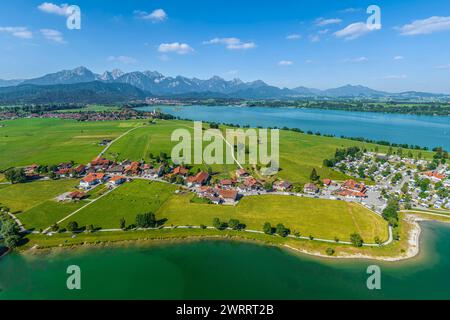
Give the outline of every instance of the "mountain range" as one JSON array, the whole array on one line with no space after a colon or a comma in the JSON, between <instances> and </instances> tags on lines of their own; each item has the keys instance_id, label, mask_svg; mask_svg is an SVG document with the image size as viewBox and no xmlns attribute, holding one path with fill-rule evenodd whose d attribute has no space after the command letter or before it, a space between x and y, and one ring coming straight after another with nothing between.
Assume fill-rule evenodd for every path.
<instances>
[{"instance_id":1,"label":"mountain range","mask_svg":"<svg viewBox=\"0 0 450 320\"><path fill-rule=\"evenodd\" d=\"M90 92L84 99L97 97L101 100L109 100L113 97L100 97L104 94L110 94L121 101L129 99L140 99L147 96L210 98L268 99L323 98L368 98L435 100L450 100L450 95L418 92L413 91L398 93L390 93L371 89L367 87L356 85L349 85L325 90L303 87L291 88L279 88L268 84L260 80L249 82L244 82L239 79L235 79L228 81L217 76L204 80L180 76L168 77L156 71L133 72L125 73L120 70L107 71L102 74L97 74L84 67L79 67L72 70L65 70L36 78L24 80L0 80L0 101L12 103L15 98L22 102L27 101L45 100L50 93L69 96L82 92Z\"/></svg>"}]
</instances>

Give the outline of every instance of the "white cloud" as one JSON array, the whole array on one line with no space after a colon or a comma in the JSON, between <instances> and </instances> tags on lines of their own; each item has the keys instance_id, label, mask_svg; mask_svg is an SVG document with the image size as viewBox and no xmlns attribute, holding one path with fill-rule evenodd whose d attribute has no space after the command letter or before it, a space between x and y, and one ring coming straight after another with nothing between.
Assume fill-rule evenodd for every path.
<instances>
[{"instance_id":1,"label":"white cloud","mask_svg":"<svg viewBox=\"0 0 450 320\"><path fill-rule=\"evenodd\" d=\"M359 23L354 23L349 25L343 29L339 30L333 34L338 38L343 38L346 40L353 40L358 38L377 29L373 28L368 28L367 23L361 22L357 22Z\"/></svg>"},{"instance_id":2,"label":"white cloud","mask_svg":"<svg viewBox=\"0 0 450 320\"><path fill-rule=\"evenodd\" d=\"M404 58L405 57L398 55L400 56L396 56L392 59L397 60L403 60Z\"/></svg>"},{"instance_id":3,"label":"white cloud","mask_svg":"<svg viewBox=\"0 0 450 320\"><path fill-rule=\"evenodd\" d=\"M442 31L450 30L450 17L433 16L426 19L420 20L416 20L409 24L407 24L395 29L399 30L401 35L410 36L418 35L429 34Z\"/></svg>"},{"instance_id":4,"label":"white cloud","mask_svg":"<svg viewBox=\"0 0 450 320\"><path fill-rule=\"evenodd\" d=\"M361 8L347 8L340 11L342 13L351 13L361 11Z\"/></svg>"},{"instance_id":5,"label":"white cloud","mask_svg":"<svg viewBox=\"0 0 450 320\"><path fill-rule=\"evenodd\" d=\"M301 39L301 35L297 34L293 34L286 36L286 39L289 40L297 40Z\"/></svg>"},{"instance_id":6,"label":"white cloud","mask_svg":"<svg viewBox=\"0 0 450 320\"><path fill-rule=\"evenodd\" d=\"M322 17L318 18L315 21L316 26L322 27L324 26L336 24L340 24L342 21L341 19L337 18L326 19Z\"/></svg>"},{"instance_id":7,"label":"white cloud","mask_svg":"<svg viewBox=\"0 0 450 320\"><path fill-rule=\"evenodd\" d=\"M319 29L318 34L322 35L326 34L331 30L329 29L322 29L324 30L320 30Z\"/></svg>"},{"instance_id":8,"label":"white cloud","mask_svg":"<svg viewBox=\"0 0 450 320\"><path fill-rule=\"evenodd\" d=\"M310 41L313 42L318 42L320 41L320 37L317 35L310 35L309 38Z\"/></svg>"},{"instance_id":9,"label":"white cloud","mask_svg":"<svg viewBox=\"0 0 450 320\"><path fill-rule=\"evenodd\" d=\"M405 79L408 77L404 74L400 75L389 75L384 77L384 79Z\"/></svg>"},{"instance_id":10,"label":"white cloud","mask_svg":"<svg viewBox=\"0 0 450 320\"><path fill-rule=\"evenodd\" d=\"M137 59L133 58L134 57L124 56L109 56L107 59L108 61L113 62L117 62L125 64L133 64L137 63Z\"/></svg>"},{"instance_id":11,"label":"white cloud","mask_svg":"<svg viewBox=\"0 0 450 320\"><path fill-rule=\"evenodd\" d=\"M227 75L236 75L240 72L237 70L230 70L225 73Z\"/></svg>"},{"instance_id":12,"label":"white cloud","mask_svg":"<svg viewBox=\"0 0 450 320\"><path fill-rule=\"evenodd\" d=\"M282 60L278 62L278 65L281 66L289 66L293 65L293 61L287 60Z\"/></svg>"},{"instance_id":13,"label":"white cloud","mask_svg":"<svg viewBox=\"0 0 450 320\"><path fill-rule=\"evenodd\" d=\"M33 33L30 31L25 27L0 27L0 33L7 33L15 37L23 39L30 39L33 37Z\"/></svg>"},{"instance_id":14,"label":"white cloud","mask_svg":"<svg viewBox=\"0 0 450 320\"><path fill-rule=\"evenodd\" d=\"M360 57L348 59L344 59L343 62L365 62L369 60L367 57L363 56Z\"/></svg>"},{"instance_id":15,"label":"white cloud","mask_svg":"<svg viewBox=\"0 0 450 320\"><path fill-rule=\"evenodd\" d=\"M434 68L441 69L450 69L450 64L447 64L443 65L437 66Z\"/></svg>"},{"instance_id":16,"label":"white cloud","mask_svg":"<svg viewBox=\"0 0 450 320\"><path fill-rule=\"evenodd\" d=\"M52 29L41 29L40 31L43 36L47 39L58 43L62 44L66 43L62 34L62 33L56 30Z\"/></svg>"},{"instance_id":17,"label":"white cloud","mask_svg":"<svg viewBox=\"0 0 450 320\"><path fill-rule=\"evenodd\" d=\"M159 45L158 50L159 52L164 53L176 53L182 55L190 53L194 51L194 49L187 44L185 43L173 42L175 43L163 43Z\"/></svg>"},{"instance_id":18,"label":"white cloud","mask_svg":"<svg viewBox=\"0 0 450 320\"><path fill-rule=\"evenodd\" d=\"M46 13L59 15L62 16L68 16L69 14L67 10L67 9L69 6L68 4L64 4L58 5L52 3L46 2L45 2L38 6L38 9Z\"/></svg>"},{"instance_id":19,"label":"white cloud","mask_svg":"<svg viewBox=\"0 0 450 320\"><path fill-rule=\"evenodd\" d=\"M145 20L149 20L156 23L157 22L162 22L164 21L169 17L163 9L157 9L150 13L148 13L144 11L140 11L138 10L134 11L135 15L139 18Z\"/></svg>"},{"instance_id":20,"label":"white cloud","mask_svg":"<svg viewBox=\"0 0 450 320\"><path fill-rule=\"evenodd\" d=\"M215 38L208 41L205 41L204 44L220 44L225 45L227 49L232 50L243 50L252 49L256 47L256 44L253 42L242 42L239 38L231 37L229 38Z\"/></svg>"}]
</instances>

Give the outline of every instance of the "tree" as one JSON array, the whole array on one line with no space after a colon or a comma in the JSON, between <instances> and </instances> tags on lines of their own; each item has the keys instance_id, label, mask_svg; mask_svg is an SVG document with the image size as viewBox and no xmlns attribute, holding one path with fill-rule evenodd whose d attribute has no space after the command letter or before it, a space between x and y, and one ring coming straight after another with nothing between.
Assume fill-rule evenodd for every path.
<instances>
[{"instance_id":1,"label":"tree","mask_svg":"<svg viewBox=\"0 0 450 320\"><path fill-rule=\"evenodd\" d=\"M326 249L326 253L329 257L330 256L334 255L335 251L334 249L329 247L329 248Z\"/></svg>"},{"instance_id":2,"label":"tree","mask_svg":"<svg viewBox=\"0 0 450 320\"><path fill-rule=\"evenodd\" d=\"M213 227L219 230L224 230L229 226L226 223L222 222L221 222L219 218L214 218L213 221Z\"/></svg>"},{"instance_id":3,"label":"tree","mask_svg":"<svg viewBox=\"0 0 450 320\"><path fill-rule=\"evenodd\" d=\"M122 217L120 220L120 229L125 230L126 228L126 222L124 218Z\"/></svg>"},{"instance_id":4,"label":"tree","mask_svg":"<svg viewBox=\"0 0 450 320\"><path fill-rule=\"evenodd\" d=\"M16 247L19 243L21 238L20 235L20 230L18 225L12 220L8 220L4 221L0 221L0 236L4 237L4 242L7 247L12 249Z\"/></svg>"},{"instance_id":5,"label":"tree","mask_svg":"<svg viewBox=\"0 0 450 320\"><path fill-rule=\"evenodd\" d=\"M235 219L230 219L229 223L228 224L229 227L234 230L239 230L241 225L239 220Z\"/></svg>"},{"instance_id":6,"label":"tree","mask_svg":"<svg viewBox=\"0 0 450 320\"><path fill-rule=\"evenodd\" d=\"M11 235L9 236L4 238L4 242L7 247L13 249L17 247L21 239L19 235Z\"/></svg>"},{"instance_id":7,"label":"tree","mask_svg":"<svg viewBox=\"0 0 450 320\"><path fill-rule=\"evenodd\" d=\"M68 223L67 228L68 231L73 232L77 231L79 228L78 223L74 221L72 221Z\"/></svg>"},{"instance_id":8,"label":"tree","mask_svg":"<svg viewBox=\"0 0 450 320\"><path fill-rule=\"evenodd\" d=\"M276 232L279 236L283 237L287 237L290 233L290 230L286 228L283 224L279 223L281 224L278 224L276 228Z\"/></svg>"},{"instance_id":9,"label":"tree","mask_svg":"<svg viewBox=\"0 0 450 320\"><path fill-rule=\"evenodd\" d=\"M149 212L149 213L142 214L138 214L136 217L136 226L139 228L152 228L156 227L157 223L156 218L154 213Z\"/></svg>"},{"instance_id":10,"label":"tree","mask_svg":"<svg viewBox=\"0 0 450 320\"><path fill-rule=\"evenodd\" d=\"M313 168L310 176L310 180L313 182L316 182L320 180L320 176L317 173L316 169L314 168Z\"/></svg>"},{"instance_id":11,"label":"tree","mask_svg":"<svg viewBox=\"0 0 450 320\"><path fill-rule=\"evenodd\" d=\"M273 233L273 229L270 223L266 222L263 227L263 230L265 234L272 235Z\"/></svg>"},{"instance_id":12,"label":"tree","mask_svg":"<svg viewBox=\"0 0 450 320\"><path fill-rule=\"evenodd\" d=\"M356 247L362 247L363 245L363 240L361 236L359 234L355 233L350 235L350 240L352 244Z\"/></svg>"},{"instance_id":13,"label":"tree","mask_svg":"<svg viewBox=\"0 0 450 320\"><path fill-rule=\"evenodd\" d=\"M7 170L4 174L6 179L12 183L14 184L17 183L22 183L26 182L27 178L25 173L23 169L21 168L15 168Z\"/></svg>"}]
</instances>

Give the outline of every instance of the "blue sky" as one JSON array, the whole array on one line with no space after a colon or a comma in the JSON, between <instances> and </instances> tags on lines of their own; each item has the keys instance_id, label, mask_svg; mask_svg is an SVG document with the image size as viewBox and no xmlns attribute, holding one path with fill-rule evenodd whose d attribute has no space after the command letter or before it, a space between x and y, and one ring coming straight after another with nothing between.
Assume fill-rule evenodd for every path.
<instances>
[{"instance_id":1,"label":"blue sky","mask_svg":"<svg viewBox=\"0 0 450 320\"><path fill-rule=\"evenodd\" d=\"M27 0L3 0L0 15L0 79L33 77L83 65L98 73L115 68L125 71L144 70L156 70L166 75L181 75L203 79L216 75L229 79L237 77L245 81L260 79L274 85L290 87L301 86L327 88L348 84L359 84L386 91L414 90L450 93L450 4L440 0L404 0L388 1L340 0L291 1L215 0L181 1L177 0L134 0L120 1L98 0L78 0L60 2ZM64 3L81 7L81 30L67 30ZM380 6L382 29L369 31L365 25L368 15L365 9L372 4Z\"/></svg>"}]
</instances>

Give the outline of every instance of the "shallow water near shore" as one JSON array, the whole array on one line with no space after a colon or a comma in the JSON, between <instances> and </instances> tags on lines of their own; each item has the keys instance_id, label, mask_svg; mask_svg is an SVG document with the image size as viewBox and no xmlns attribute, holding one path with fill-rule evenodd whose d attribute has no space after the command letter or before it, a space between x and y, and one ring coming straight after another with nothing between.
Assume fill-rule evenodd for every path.
<instances>
[{"instance_id":1,"label":"shallow water near shore","mask_svg":"<svg viewBox=\"0 0 450 320\"><path fill-rule=\"evenodd\" d=\"M422 223L421 252L417 258L401 262L390 263L373 261L322 259L293 253L279 248L232 241L206 241L135 246L131 245L114 247L83 248L51 251L33 255L10 254L0 260L0 299L315 299L450 299L450 225L426 222ZM366 288L367 266L376 264L382 268L382 290L372 292ZM69 265L78 265L81 269L81 291L69 291L66 287L66 270Z\"/></svg>"}]
</instances>

